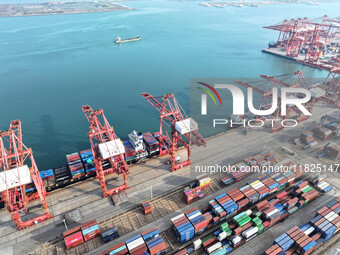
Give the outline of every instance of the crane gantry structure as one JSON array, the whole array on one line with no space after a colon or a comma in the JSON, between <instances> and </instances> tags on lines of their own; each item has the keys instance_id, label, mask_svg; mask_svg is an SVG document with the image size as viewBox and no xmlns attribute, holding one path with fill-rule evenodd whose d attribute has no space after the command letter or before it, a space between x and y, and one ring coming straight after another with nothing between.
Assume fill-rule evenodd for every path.
<instances>
[{"instance_id":1,"label":"crane gantry structure","mask_svg":"<svg viewBox=\"0 0 340 255\"><path fill-rule=\"evenodd\" d=\"M21 123L19 120L11 121L10 127L8 131L0 131L0 187L1 197L14 223L19 230L32 226L38 223L49 219L53 217L49 212L46 199L47 193L39 173L39 171L34 159L32 150L24 145L22 141L22 136ZM25 185L33 182L36 188L38 196L40 199L45 213L41 215L26 221L22 221L19 212L28 212L28 203L29 199L26 194L25 189Z\"/></svg>"},{"instance_id":2,"label":"crane gantry structure","mask_svg":"<svg viewBox=\"0 0 340 255\"><path fill-rule=\"evenodd\" d=\"M113 195L129 188L127 181L127 174L130 172L124 157L125 149L122 142L115 133L113 127L108 122L102 109L94 111L90 106L86 105L82 107L82 109L90 124L90 130L88 134L94 159L94 163L104 197ZM109 173L115 173L124 177L124 184L108 190L105 178Z\"/></svg>"},{"instance_id":3,"label":"crane gantry structure","mask_svg":"<svg viewBox=\"0 0 340 255\"><path fill-rule=\"evenodd\" d=\"M159 112L160 124L159 129L160 155L164 155L164 153L168 153L170 155L171 167L171 171L174 171L186 166L190 165L191 146L192 142L199 146L206 146L206 141L198 131L198 125L191 117L190 119L175 97L173 93L159 97L155 97L148 93L142 93L142 97L147 101ZM179 143L183 145L187 152L187 159L181 162L176 163L176 158L175 154Z\"/></svg>"}]
</instances>

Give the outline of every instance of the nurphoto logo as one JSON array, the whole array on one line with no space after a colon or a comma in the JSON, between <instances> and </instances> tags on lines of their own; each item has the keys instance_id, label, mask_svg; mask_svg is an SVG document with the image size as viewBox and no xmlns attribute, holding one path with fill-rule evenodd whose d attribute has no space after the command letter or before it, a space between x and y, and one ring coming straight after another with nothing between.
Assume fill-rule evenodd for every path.
<instances>
[{"instance_id":1,"label":"nurphoto logo","mask_svg":"<svg viewBox=\"0 0 340 255\"><path fill-rule=\"evenodd\" d=\"M311 95L310 91L304 88L292 88L290 87L280 88L280 95L278 88L274 87L267 96L271 99L271 104L264 109L255 109L253 101L253 88L249 87L247 89L247 105L250 112L256 116L267 116L273 114L275 111L280 110L280 116L287 116L287 106L292 107L293 106L306 116L310 116L312 115L303 104L309 102L311 99ZM208 94L216 106L217 104L214 94L218 99L222 107L223 105L220 95L215 89L224 89L229 91L232 95L233 108L232 111L233 115L245 115L245 97L243 91L237 86L230 84L214 84L214 87L205 83L199 82L202 85L206 87L206 88L197 87L206 93L201 94L201 115L207 115L207 96ZM273 127L275 122L280 121L282 126L289 127L294 127L297 125L297 121L293 119L271 119L263 118L267 121L271 121ZM244 126L257 127L264 126L264 121L260 118L246 121L244 118L240 124L240 122L234 123L238 125L243 124ZM220 119L213 119L213 126L220 125L224 125L229 122L232 126L234 120Z\"/></svg>"}]
</instances>

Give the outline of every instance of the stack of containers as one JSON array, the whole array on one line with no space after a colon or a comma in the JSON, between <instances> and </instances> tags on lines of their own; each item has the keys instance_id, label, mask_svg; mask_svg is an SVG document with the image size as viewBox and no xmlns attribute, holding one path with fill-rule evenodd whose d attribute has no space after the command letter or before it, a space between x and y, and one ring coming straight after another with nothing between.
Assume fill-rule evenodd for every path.
<instances>
[{"instance_id":1,"label":"stack of containers","mask_svg":"<svg viewBox=\"0 0 340 255\"><path fill-rule=\"evenodd\" d=\"M277 191L278 189L279 184L267 175L262 176L264 177L258 178L265 186L269 188L268 194L271 194Z\"/></svg>"},{"instance_id":2,"label":"stack of containers","mask_svg":"<svg viewBox=\"0 0 340 255\"><path fill-rule=\"evenodd\" d=\"M150 157L158 153L159 151L159 142L154 138L150 132L145 132L147 133L143 133L143 137L144 143L145 143Z\"/></svg>"},{"instance_id":3,"label":"stack of containers","mask_svg":"<svg viewBox=\"0 0 340 255\"><path fill-rule=\"evenodd\" d=\"M209 207L213 212L217 216L213 218L213 221L214 225L218 223L220 220L221 219L225 219L226 215L226 212L216 200L210 200L209 203Z\"/></svg>"},{"instance_id":4,"label":"stack of containers","mask_svg":"<svg viewBox=\"0 0 340 255\"><path fill-rule=\"evenodd\" d=\"M281 247L284 252L288 251L290 249L294 246L295 241L286 233L283 234L274 240L274 245L276 244Z\"/></svg>"},{"instance_id":5,"label":"stack of containers","mask_svg":"<svg viewBox=\"0 0 340 255\"><path fill-rule=\"evenodd\" d=\"M112 229L106 231L101 234L103 239L104 243L106 243L119 237L119 234L116 228L112 228Z\"/></svg>"},{"instance_id":6,"label":"stack of containers","mask_svg":"<svg viewBox=\"0 0 340 255\"><path fill-rule=\"evenodd\" d=\"M335 160L339 159L340 157L340 145L338 145L334 143L330 143L324 147L324 150L327 156L332 159Z\"/></svg>"},{"instance_id":7,"label":"stack of containers","mask_svg":"<svg viewBox=\"0 0 340 255\"><path fill-rule=\"evenodd\" d=\"M308 144L313 141L314 141L313 132L312 132L308 130L306 131L304 131L301 135L301 139L304 144Z\"/></svg>"},{"instance_id":8,"label":"stack of containers","mask_svg":"<svg viewBox=\"0 0 340 255\"><path fill-rule=\"evenodd\" d=\"M85 223L81 225L82 234L84 238L84 241L87 241L92 239L100 235L100 232L99 227L96 220L92 220L92 221Z\"/></svg>"},{"instance_id":9,"label":"stack of containers","mask_svg":"<svg viewBox=\"0 0 340 255\"><path fill-rule=\"evenodd\" d=\"M259 199L259 193L249 185L247 185L241 188L240 189L240 190L249 200L251 204L256 203Z\"/></svg>"},{"instance_id":10,"label":"stack of containers","mask_svg":"<svg viewBox=\"0 0 340 255\"><path fill-rule=\"evenodd\" d=\"M258 235L258 227L251 227L242 232L242 236L243 236L246 242L247 242L254 238Z\"/></svg>"},{"instance_id":11,"label":"stack of containers","mask_svg":"<svg viewBox=\"0 0 340 255\"><path fill-rule=\"evenodd\" d=\"M119 255L128 254L128 250L124 242L119 244L118 244L113 247L109 249L109 255Z\"/></svg>"},{"instance_id":12,"label":"stack of containers","mask_svg":"<svg viewBox=\"0 0 340 255\"><path fill-rule=\"evenodd\" d=\"M71 179L70 173L66 166L62 167L53 169L56 184L63 183L61 182L67 181Z\"/></svg>"},{"instance_id":13,"label":"stack of containers","mask_svg":"<svg viewBox=\"0 0 340 255\"><path fill-rule=\"evenodd\" d=\"M252 219L251 218L250 216L252 212L251 210L247 210L247 211L241 213L233 217L233 221L239 226L237 227L242 227L248 223L250 223Z\"/></svg>"},{"instance_id":14,"label":"stack of containers","mask_svg":"<svg viewBox=\"0 0 340 255\"><path fill-rule=\"evenodd\" d=\"M76 227L74 228L64 232L63 234L64 238L65 246L66 244L67 249L70 249L78 245L83 243L84 241L82 234L81 230L80 232L80 227Z\"/></svg>"},{"instance_id":15,"label":"stack of containers","mask_svg":"<svg viewBox=\"0 0 340 255\"><path fill-rule=\"evenodd\" d=\"M281 203L282 203L285 208L288 212L290 214L291 214L297 211L298 209L299 208L295 205L297 205L298 199L297 197L293 198L292 199L287 197L286 199L283 199Z\"/></svg>"},{"instance_id":16,"label":"stack of containers","mask_svg":"<svg viewBox=\"0 0 340 255\"><path fill-rule=\"evenodd\" d=\"M317 188L324 193L326 193L332 190L333 186L328 183L329 182L324 181L322 182L317 184Z\"/></svg>"},{"instance_id":17,"label":"stack of containers","mask_svg":"<svg viewBox=\"0 0 340 255\"><path fill-rule=\"evenodd\" d=\"M198 235L202 233L206 230L208 223L208 222L199 210L198 208L194 208L184 213L194 227L195 229L195 235Z\"/></svg>"},{"instance_id":18,"label":"stack of containers","mask_svg":"<svg viewBox=\"0 0 340 255\"><path fill-rule=\"evenodd\" d=\"M84 150L80 152L80 154L85 170L86 174L96 171L94 163L93 158L92 150L88 149L89 150Z\"/></svg>"},{"instance_id":19,"label":"stack of containers","mask_svg":"<svg viewBox=\"0 0 340 255\"><path fill-rule=\"evenodd\" d=\"M279 173L271 173L270 175L272 179L273 179L279 184L278 189L278 191L285 188L286 187L288 183L288 179L283 175L282 175Z\"/></svg>"},{"instance_id":20,"label":"stack of containers","mask_svg":"<svg viewBox=\"0 0 340 255\"><path fill-rule=\"evenodd\" d=\"M265 207L264 206L264 210L262 211L264 216L269 222L270 223L269 227L270 227L277 223L281 218L281 211L277 209L277 208L273 206L269 206L269 208Z\"/></svg>"},{"instance_id":21,"label":"stack of containers","mask_svg":"<svg viewBox=\"0 0 340 255\"><path fill-rule=\"evenodd\" d=\"M30 183L25 185L25 192L26 194L32 192L36 192L36 188L34 182ZM46 186L45 187L46 189Z\"/></svg>"},{"instance_id":22,"label":"stack of containers","mask_svg":"<svg viewBox=\"0 0 340 255\"><path fill-rule=\"evenodd\" d=\"M196 178L197 187L198 186L202 187L200 188L203 189L207 187L210 186L211 180L211 178L210 177L206 175L203 175Z\"/></svg>"},{"instance_id":23,"label":"stack of containers","mask_svg":"<svg viewBox=\"0 0 340 255\"><path fill-rule=\"evenodd\" d=\"M310 232L309 228L304 228L305 232L299 228L300 227L295 226L282 235L275 239L273 246L265 252L266 255L283 254L292 254L295 252L302 255L308 255L314 250L316 243L313 239L306 234Z\"/></svg>"},{"instance_id":24,"label":"stack of containers","mask_svg":"<svg viewBox=\"0 0 340 255\"><path fill-rule=\"evenodd\" d=\"M295 193L300 196L300 202L299 200L300 207L309 203L309 201L314 199L318 196L318 192L315 190L310 186L309 186L307 181L297 183Z\"/></svg>"},{"instance_id":25,"label":"stack of containers","mask_svg":"<svg viewBox=\"0 0 340 255\"><path fill-rule=\"evenodd\" d=\"M232 173L232 176L236 182L240 181L240 180L244 179L245 175L244 172L240 171L236 171Z\"/></svg>"},{"instance_id":26,"label":"stack of containers","mask_svg":"<svg viewBox=\"0 0 340 255\"><path fill-rule=\"evenodd\" d=\"M328 123L327 128L333 131L334 132L338 132L340 129L340 124L339 124L335 122L329 124Z\"/></svg>"},{"instance_id":27,"label":"stack of containers","mask_svg":"<svg viewBox=\"0 0 340 255\"><path fill-rule=\"evenodd\" d=\"M142 236L148 248L149 252L150 255L161 254L165 253L166 245L164 241L159 235L158 231L156 228L152 228L142 233Z\"/></svg>"},{"instance_id":28,"label":"stack of containers","mask_svg":"<svg viewBox=\"0 0 340 255\"><path fill-rule=\"evenodd\" d=\"M325 140L329 139L332 135L332 130L328 129L324 127L322 127L318 129L314 129L314 136L321 140Z\"/></svg>"},{"instance_id":29,"label":"stack of containers","mask_svg":"<svg viewBox=\"0 0 340 255\"><path fill-rule=\"evenodd\" d=\"M145 201L146 202L142 202L141 205L145 215L149 214L153 211L152 210L151 206L149 202Z\"/></svg>"},{"instance_id":30,"label":"stack of containers","mask_svg":"<svg viewBox=\"0 0 340 255\"><path fill-rule=\"evenodd\" d=\"M205 250L207 250L208 247L212 246L218 242L218 241L217 237L213 235L210 235L202 239L202 245Z\"/></svg>"},{"instance_id":31,"label":"stack of containers","mask_svg":"<svg viewBox=\"0 0 340 255\"><path fill-rule=\"evenodd\" d=\"M244 194L237 188L236 188L229 190L227 193L227 194L232 200L236 202L242 200L244 198Z\"/></svg>"},{"instance_id":32,"label":"stack of containers","mask_svg":"<svg viewBox=\"0 0 340 255\"><path fill-rule=\"evenodd\" d=\"M84 168L79 155L78 153L74 153L66 155L68 168L69 168L72 176L72 179L76 179L81 177L85 175L84 170Z\"/></svg>"},{"instance_id":33,"label":"stack of containers","mask_svg":"<svg viewBox=\"0 0 340 255\"><path fill-rule=\"evenodd\" d=\"M187 218L184 214L181 214L171 219L172 224L172 228L176 237L181 244L182 244L189 240L193 238L195 233L195 229Z\"/></svg>"},{"instance_id":34,"label":"stack of containers","mask_svg":"<svg viewBox=\"0 0 340 255\"><path fill-rule=\"evenodd\" d=\"M248 197L247 199L245 196L239 189L235 188L231 190L227 192L227 193L232 200L236 202L238 207L238 211L243 210L241 209L248 205L250 201Z\"/></svg>"},{"instance_id":35,"label":"stack of containers","mask_svg":"<svg viewBox=\"0 0 340 255\"><path fill-rule=\"evenodd\" d=\"M256 190L259 194L259 200L260 200L266 197L267 195L268 197L269 192L269 188L263 184L260 180L256 180L254 181L249 183L250 186Z\"/></svg>"},{"instance_id":36,"label":"stack of containers","mask_svg":"<svg viewBox=\"0 0 340 255\"><path fill-rule=\"evenodd\" d=\"M221 182L226 186L230 185L235 182L235 179L232 177L228 177L221 179Z\"/></svg>"},{"instance_id":37,"label":"stack of containers","mask_svg":"<svg viewBox=\"0 0 340 255\"><path fill-rule=\"evenodd\" d=\"M42 180L45 187L45 188L51 186L53 186L55 183L55 178L54 174L53 169L49 169L49 170L42 171L40 172L40 176ZM27 189L26 190L27 192Z\"/></svg>"},{"instance_id":38,"label":"stack of containers","mask_svg":"<svg viewBox=\"0 0 340 255\"><path fill-rule=\"evenodd\" d=\"M220 226L220 231L222 232L218 234L218 240L221 241L225 240L227 237L231 236L232 232L232 231L229 226L228 223L224 223Z\"/></svg>"},{"instance_id":39,"label":"stack of containers","mask_svg":"<svg viewBox=\"0 0 340 255\"><path fill-rule=\"evenodd\" d=\"M290 185L293 184L296 178L296 176L294 172L289 171L287 172L283 172L282 175L287 178L287 182L289 186Z\"/></svg>"},{"instance_id":40,"label":"stack of containers","mask_svg":"<svg viewBox=\"0 0 340 255\"><path fill-rule=\"evenodd\" d=\"M127 163L131 163L137 160L136 152L135 148L134 148L129 140L124 140L123 143L125 150L125 160Z\"/></svg>"},{"instance_id":41,"label":"stack of containers","mask_svg":"<svg viewBox=\"0 0 340 255\"><path fill-rule=\"evenodd\" d=\"M223 209L225 210L226 214L227 217L228 215L228 218L236 214L238 209L238 205L225 193L223 193L215 198ZM225 218L221 217L221 221L222 220Z\"/></svg>"},{"instance_id":42,"label":"stack of containers","mask_svg":"<svg viewBox=\"0 0 340 255\"><path fill-rule=\"evenodd\" d=\"M191 203L196 201L204 197L204 193L201 190L201 186L191 189L189 188L186 188L184 191L184 198L187 204L191 204Z\"/></svg>"},{"instance_id":43,"label":"stack of containers","mask_svg":"<svg viewBox=\"0 0 340 255\"><path fill-rule=\"evenodd\" d=\"M133 255L136 254L143 254L147 252L147 247L144 241L144 240L141 235L137 235L125 241L126 246L129 252L129 254Z\"/></svg>"},{"instance_id":44,"label":"stack of containers","mask_svg":"<svg viewBox=\"0 0 340 255\"><path fill-rule=\"evenodd\" d=\"M233 248L237 248L238 247L242 244L242 240L243 240L241 236L240 235L236 235L231 238L230 239L230 243Z\"/></svg>"}]
</instances>

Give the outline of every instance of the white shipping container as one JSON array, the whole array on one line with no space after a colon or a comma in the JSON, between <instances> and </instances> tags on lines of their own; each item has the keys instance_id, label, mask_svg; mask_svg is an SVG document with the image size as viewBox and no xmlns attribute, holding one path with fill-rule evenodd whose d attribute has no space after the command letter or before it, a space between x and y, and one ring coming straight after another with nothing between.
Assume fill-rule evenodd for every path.
<instances>
[{"instance_id":1,"label":"white shipping container","mask_svg":"<svg viewBox=\"0 0 340 255\"><path fill-rule=\"evenodd\" d=\"M234 245L240 242L242 239L238 234L237 236L235 236L229 240L234 244Z\"/></svg>"},{"instance_id":2,"label":"white shipping container","mask_svg":"<svg viewBox=\"0 0 340 255\"><path fill-rule=\"evenodd\" d=\"M174 217L174 218L171 219L172 223L173 222L178 219L186 215L183 213L179 215Z\"/></svg>"},{"instance_id":3,"label":"white shipping container","mask_svg":"<svg viewBox=\"0 0 340 255\"><path fill-rule=\"evenodd\" d=\"M175 127L178 132L183 135L184 134L194 131L198 130L198 125L192 118L188 118L183 120L175 122Z\"/></svg>"},{"instance_id":4,"label":"white shipping container","mask_svg":"<svg viewBox=\"0 0 340 255\"><path fill-rule=\"evenodd\" d=\"M256 233L258 232L258 228L256 227L253 227L249 228L250 229L244 231L242 234L245 238L249 238L250 237Z\"/></svg>"},{"instance_id":5,"label":"white shipping container","mask_svg":"<svg viewBox=\"0 0 340 255\"><path fill-rule=\"evenodd\" d=\"M26 184L31 183L32 181L29 169L27 165L25 165L20 167L11 169L3 172L0 172L0 192L13 188Z\"/></svg>"},{"instance_id":6,"label":"white shipping container","mask_svg":"<svg viewBox=\"0 0 340 255\"><path fill-rule=\"evenodd\" d=\"M99 151L101 155L102 159L106 159L111 157L116 156L120 154L125 153L125 148L121 140L119 139L115 139L115 140L102 143L98 145Z\"/></svg>"},{"instance_id":7,"label":"white shipping container","mask_svg":"<svg viewBox=\"0 0 340 255\"><path fill-rule=\"evenodd\" d=\"M222 246L221 242L217 242L217 243L211 246L207 249L207 253L210 254L216 250L222 247Z\"/></svg>"},{"instance_id":8,"label":"white shipping container","mask_svg":"<svg viewBox=\"0 0 340 255\"><path fill-rule=\"evenodd\" d=\"M201 212L198 212L193 215L187 218L190 220L200 215L202 215Z\"/></svg>"},{"instance_id":9,"label":"white shipping container","mask_svg":"<svg viewBox=\"0 0 340 255\"><path fill-rule=\"evenodd\" d=\"M249 217L252 213L252 212L249 208L246 212L245 210L245 215L246 213Z\"/></svg>"},{"instance_id":10,"label":"white shipping container","mask_svg":"<svg viewBox=\"0 0 340 255\"><path fill-rule=\"evenodd\" d=\"M127 244L128 249L131 250L139 246L144 243L144 241L142 237L139 238L135 240L130 243Z\"/></svg>"},{"instance_id":11,"label":"white shipping container","mask_svg":"<svg viewBox=\"0 0 340 255\"><path fill-rule=\"evenodd\" d=\"M274 209L274 210L268 213L267 216L269 217L273 215L278 212L280 212L276 209Z\"/></svg>"},{"instance_id":12,"label":"white shipping container","mask_svg":"<svg viewBox=\"0 0 340 255\"><path fill-rule=\"evenodd\" d=\"M198 250L201 246L202 242L201 239L197 239L199 240L196 240L193 242L194 246L194 250Z\"/></svg>"},{"instance_id":13,"label":"white shipping container","mask_svg":"<svg viewBox=\"0 0 340 255\"><path fill-rule=\"evenodd\" d=\"M221 232L218 236L218 240L221 241L225 239L226 239L227 235L227 233L223 231L224 232Z\"/></svg>"},{"instance_id":14,"label":"white shipping container","mask_svg":"<svg viewBox=\"0 0 340 255\"><path fill-rule=\"evenodd\" d=\"M307 235L308 235L312 233L315 229L314 227L311 227L303 232Z\"/></svg>"}]
</instances>

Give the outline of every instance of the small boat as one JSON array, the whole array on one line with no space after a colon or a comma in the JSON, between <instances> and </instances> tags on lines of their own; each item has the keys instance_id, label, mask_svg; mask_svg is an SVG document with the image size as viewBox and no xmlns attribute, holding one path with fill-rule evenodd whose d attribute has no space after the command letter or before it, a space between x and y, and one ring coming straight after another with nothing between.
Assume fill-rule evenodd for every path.
<instances>
[{"instance_id":1,"label":"small boat","mask_svg":"<svg viewBox=\"0 0 340 255\"><path fill-rule=\"evenodd\" d=\"M119 43L129 42L136 41L140 40L141 38L142 37L138 36L134 38L121 39L119 36L119 34L114 42L118 44Z\"/></svg>"}]
</instances>

